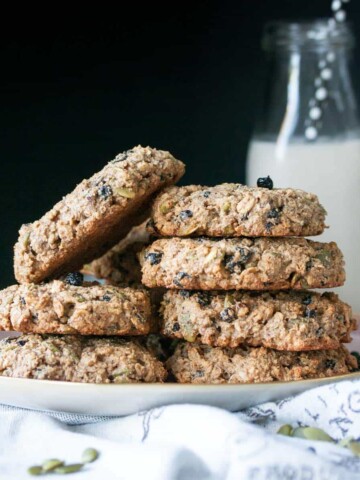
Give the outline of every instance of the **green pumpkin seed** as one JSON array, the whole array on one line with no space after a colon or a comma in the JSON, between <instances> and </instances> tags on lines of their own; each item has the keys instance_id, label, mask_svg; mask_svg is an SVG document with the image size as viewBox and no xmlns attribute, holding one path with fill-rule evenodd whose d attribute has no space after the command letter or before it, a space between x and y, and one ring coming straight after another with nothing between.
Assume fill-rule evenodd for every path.
<instances>
[{"instance_id":1,"label":"green pumpkin seed","mask_svg":"<svg viewBox=\"0 0 360 480\"><path fill-rule=\"evenodd\" d=\"M30 233L26 234L26 235L24 239L23 244L25 248L29 246L30 244Z\"/></svg>"},{"instance_id":2,"label":"green pumpkin seed","mask_svg":"<svg viewBox=\"0 0 360 480\"><path fill-rule=\"evenodd\" d=\"M235 304L235 299L233 295L231 294L226 294L225 296L224 305L224 309L229 308Z\"/></svg>"},{"instance_id":3,"label":"green pumpkin seed","mask_svg":"<svg viewBox=\"0 0 360 480\"><path fill-rule=\"evenodd\" d=\"M50 350L54 353L58 353L61 351L53 344L49 344L48 346Z\"/></svg>"},{"instance_id":4,"label":"green pumpkin seed","mask_svg":"<svg viewBox=\"0 0 360 480\"><path fill-rule=\"evenodd\" d=\"M44 473L53 471L55 468L60 467L64 465L64 462L58 459L48 459L50 460L45 460L42 464L42 469Z\"/></svg>"},{"instance_id":5,"label":"green pumpkin seed","mask_svg":"<svg viewBox=\"0 0 360 480\"><path fill-rule=\"evenodd\" d=\"M353 441L353 437L349 437L342 439L338 444L339 446L347 448L352 441Z\"/></svg>"},{"instance_id":6,"label":"green pumpkin seed","mask_svg":"<svg viewBox=\"0 0 360 480\"><path fill-rule=\"evenodd\" d=\"M170 210L170 204L168 203L164 203L159 206L160 213L165 214L169 212Z\"/></svg>"},{"instance_id":7,"label":"green pumpkin seed","mask_svg":"<svg viewBox=\"0 0 360 480\"><path fill-rule=\"evenodd\" d=\"M130 370L128 369L123 369L122 371L114 372L113 371L112 377L117 378L117 377L121 377L129 374L130 372Z\"/></svg>"},{"instance_id":8,"label":"green pumpkin seed","mask_svg":"<svg viewBox=\"0 0 360 480\"><path fill-rule=\"evenodd\" d=\"M98 458L99 454L100 453L96 450L92 448L88 448L83 452L82 457L82 462L85 463L89 463L93 462Z\"/></svg>"},{"instance_id":9,"label":"green pumpkin seed","mask_svg":"<svg viewBox=\"0 0 360 480\"><path fill-rule=\"evenodd\" d=\"M324 250L323 250L318 254L314 257L319 260L325 267L330 267L331 265L331 252Z\"/></svg>"},{"instance_id":10,"label":"green pumpkin seed","mask_svg":"<svg viewBox=\"0 0 360 480\"><path fill-rule=\"evenodd\" d=\"M288 436L291 436L293 431L292 425L286 424L284 425L283 425L278 429L277 434Z\"/></svg>"},{"instance_id":11,"label":"green pumpkin seed","mask_svg":"<svg viewBox=\"0 0 360 480\"><path fill-rule=\"evenodd\" d=\"M230 202L226 202L222 205L222 209L224 212L226 214L230 212L231 206Z\"/></svg>"},{"instance_id":12,"label":"green pumpkin seed","mask_svg":"<svg viewBox=\"0 0 360 480\"><path fill-rule=\"evenodd\" d=\"M232 225L227 225L226 227L225 225L224 232L224 236L228 236L233 234L234 233L234 229Z\"/></svg>"},{"instance_id":13,"label":"green pumpkin seed","mask_svg":"<svg viewBox=\"0 0 360 480\"><path fill-rule=\"evenodd\" d=\"M65 465L58 467L54 470L54 473L62 474L66 474L73 473L80 471L84 466L84 464L80 463L78 464L73 464Z\"/></svg>"},{"instance_id":14,"label":"green pumpkin seed","mask_svg":"<svg viewBox=\"0 0 360 480\"><path fill-rule=\"evenodd\" d=\"M41 466L33 466L29 468L28 467L27 473L34 476L38 476L43 474L43 470Z\"/></svg>"},{"instance_id":15,"label":"green pumpkin seed","mask_svg":"<svg viewBox=\"0 0 360 480\"><path fill-rule=\"evenodd\" d=\"M299 427L295 429L294 430L292 434L293 437L302 438L309 440L321 441L330 442L334 442L334 439L321 429L313 427Z\"/></svg>"},{"instance_id":16,"label":"green pumpkin seed","mask_svg":"<svg viewBox=\"0 0 360 480\"><path fill-rule=\"evenodd\" d=\"M360 442L352 441L351 441L348 446L348 447L353 454L359 457L360 457Z\"/></svg>"},{"instance_id":17,"label":"green pumpkin seed","mask_svg":"<svg viewBox=\"0 0 360 480\"><path fill-rule=\"evenodd\" d=\"M116 188L115 190L114 188L114 193L115 193L125 198L127 198L131 199L135 197L136 193L132 190L128 188Z\"/></svg>"}]
</instances>

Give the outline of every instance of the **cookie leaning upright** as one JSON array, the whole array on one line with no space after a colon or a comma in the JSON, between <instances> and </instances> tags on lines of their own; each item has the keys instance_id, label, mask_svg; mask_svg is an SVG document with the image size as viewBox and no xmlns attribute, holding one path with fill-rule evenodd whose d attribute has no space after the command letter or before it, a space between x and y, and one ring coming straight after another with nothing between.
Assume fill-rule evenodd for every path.
<instances>
[{"instance_id":1,"label":"cookie leaning upright","mask_svg":"<svg viewBox=\"0 0 360 480\"><path fill-rule=\"evenodd\" d=\"M76 269L100 256L126 235L133 225L139 224L146 218L148 202L155 192L176 182L184 173L184 164L167 152L146 147L137 146L131 150L120 154L100 171L87 180L83 180L74 191L66 196L39 220L21 227L18 241L15 247L14 267L16 279L21 283L33 282L38 283L45 279L52 278Z\"/></svg>"},{"instance_id":2,"label":"cookie leaning upright","mask_svg":"<svg viewBox=\"0 0 360 480\"><path fill-rule=\"evenodd\" d=\"M163 236L206 236L211 237L266 236L277 237L319 235L325 230L325 218L326 212L320 203L316 195L297 189L273 189L247 186L239 184L221 184L213 187L192 185L180 187L170 187L160 193L154 202L152 210L151 228L157 233Z\"/></svg>"}]
</instances>

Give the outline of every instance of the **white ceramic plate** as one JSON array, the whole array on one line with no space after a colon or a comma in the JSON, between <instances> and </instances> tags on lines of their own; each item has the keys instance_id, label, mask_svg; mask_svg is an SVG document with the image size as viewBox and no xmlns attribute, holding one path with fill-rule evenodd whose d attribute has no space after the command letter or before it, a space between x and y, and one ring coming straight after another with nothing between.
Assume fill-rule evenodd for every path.
<instances>
[{"instance_id":1,"label":"white ceramic plate","mask_svg":"<svg viewBox=\"0 0 360 480\"><path fill-rule=\"evenodd\" d=\"M308 389L334 382L344 381L349 379L360 378L360 371L352 374L328 378L289 382L273 382L257 384L229 385L192 385L170 384L125 384L121 385L107 384L101 385L0 377L0 403L32 409L99 415L119 416L132 414L144 410L164 405L178 403L205 404L235 411L268 401L281 399L293 394L300 393ZM359 329L353 336L354 340L348 349L360 351L360 334Z\"/></svg>"},{"instance_id":2,"label":"white ceramic plate","mask_svg":"<svg viewBox=\"0 0 360 480\"><path fill-rule=\"evenodd\" d=\"M354 373L348 375L324 379L320 379L291 382L274 382L258 384L230 385L192 385L170 384L126 384L122 385L106 384L101 385L0 377L0 403L33 409L100 415L128 415L144 410L169 404L182 403L204 404L224 408L231 411L235 411L267 401L280 399L293 394L299 393L311 388L329 383L355 378L360 378L360 373Z\"/></svg>"}]
</instances>

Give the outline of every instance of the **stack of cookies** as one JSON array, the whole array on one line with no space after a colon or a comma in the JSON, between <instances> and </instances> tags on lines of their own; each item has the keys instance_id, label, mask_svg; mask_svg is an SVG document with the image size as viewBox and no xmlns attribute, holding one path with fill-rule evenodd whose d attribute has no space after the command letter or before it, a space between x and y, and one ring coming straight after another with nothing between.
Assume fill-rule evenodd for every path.
<instances>
[{"instance_id":1,"label":"stack of cookies","mask_svg":"<svg viewBox=\"0 0 360 480\"><path fill-rule=\"evenodd\" d=\"M11 286L0 292L0 330L23 332L22 336L0 340L0 375L7 376L100 383L161 382L166 378L167 373L155 350L144 337L155 328L154 316L149 291L137 288L138 277L122 283L118 277L118 286L95 282L85 282L80 270L82 266L101 256L126 236L133 226L141 224L148 216L151 199L163 188L175 183L184 173L184 164L167 152L139 146L119 155L91 178L83 181L39 220L22 226L15 249L14 265L16 278L19 284ZM126 241L132 243L132 233ZM129 273L132 269L131 264L127 263Z\"/></svg>"},{"instance_id":2,"label":"stack of cookies","mask_svg":"<svg viewBox=\"0 0 360 480\"><path fill-rule=\"evenodd\" d=\"M270 178L259 179L258 189L236 184L225 184L210 188L197 186L176 187L172 185L184 174L184 164L167 152L139 146L119 155L100 172L82 182L38 221L22 226L15 250L15 276L19 283L0 292L0 330L22 332L21 336L0 341L0 375L8 376L99 383L162 382L167 376L164 359L174 381L192 383L239 383L323 377L348 373L357 367L357 362L343 346L354 327L350 308L333 293L316 293L308 289L335 287L343 284L345 277L342 255L335 243L318 243L302 237L321 234L325 227L325 212L315 195L292 189L273 189ZM144 222L150 216L146 230Z\"/></svg>"},{"instance_id":3,"label":"stack of cookies","mask_svg":"<svg viewBox=\"0 0 360 480\"><path fill-rule=\"evenodd\" d=\"M278 380L295 380L344 374L356 368L357 363L342 344L350 340L350 333L355 327L350 308L333 293L318 293L308 289L337 287L344 283L345 275L342 254L335 243L319 243L303 237L322 234L325 227L325 211L315 195L292 189L273 189L271 178L258 179L258 188L252 188L237 184L225 184L209 188L200 186L170 187L158 195L153 205L149 227L154 235L165 237L155 241L140 253L143 283L150 288L162 287L167 289L160 309L163 335L179 340L174 353L166 362L176 381L183 383L230 383L263 382Z\"/></svg>"}]
</instances>

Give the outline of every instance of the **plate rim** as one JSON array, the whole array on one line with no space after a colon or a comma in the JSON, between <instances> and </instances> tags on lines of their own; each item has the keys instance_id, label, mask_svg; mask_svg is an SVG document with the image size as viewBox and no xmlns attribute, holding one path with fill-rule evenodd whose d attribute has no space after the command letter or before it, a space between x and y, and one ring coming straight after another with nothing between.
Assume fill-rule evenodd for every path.
<instances>
[{"instance_id":1,"label":"plate rim","mask_svg":"<svg viewBox=\"0 0 360 480\"><path fill-rule=\"evenodd\" d=\"M96 388L108 389L112 388L133 389L155 388L160 389L165 387L175 390L200 388L203 389L214 390L223 387L229 389L237 389L242 387L263 388L267 387L269 388L280 385L287 386L303 384L322 383L327 383L351 380L358 378L360 379L360 371L328 377L283 381L262 382L254 383L229 383L207 384L179 383L166 382L162 383L158 382L146 383L123 383L119 384L113 383L87 383L56 380L52 380L28 378L0 376L0 383L10 383L16 381L21 384L29 383L40 386L51 385L61 386L66 388L77 387L82 387L89 390Z\"/></svg>"}]
</instances>

